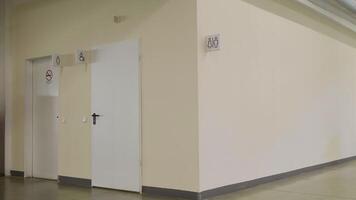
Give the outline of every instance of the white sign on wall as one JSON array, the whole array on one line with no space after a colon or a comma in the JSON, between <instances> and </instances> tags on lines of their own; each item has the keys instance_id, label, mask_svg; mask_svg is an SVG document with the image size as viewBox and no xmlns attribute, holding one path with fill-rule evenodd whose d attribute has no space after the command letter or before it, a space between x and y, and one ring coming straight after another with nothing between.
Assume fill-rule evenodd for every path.
<instances>
[{"instance_id":1,"label":"white sign on wall","mask_svg":"<svg viewBox=\"0 0 356 200\"><path fill-rule=\"evenodd\" d=\"M76 64L85 64L87 61L87 57L85 51L81 49L80 49L78 50L77 50L75 58Z\"/></svg>"},{"instance_id":2,"label":"white sign on wall","mask_svg":"<svg viewBox=\"0 0 356 200\"><path fill-rule=\"evenodd\" d=\"M52 57L52 66L58 67L62 65L62 60L61 56L57 54L53 54Z\"/></svg>"},{"instance_id":3,"label":"white sign on wall","mask_svg":"<svg viewBox=\"0 0 356 200\"><path fill-rule=\"evenodd\" d=\"M217 51L221 49L221 39L220 34L213 34L215 35L211 35L207 36L206 41L206 47L207 51Z\"/></svg>"}]
</instances>

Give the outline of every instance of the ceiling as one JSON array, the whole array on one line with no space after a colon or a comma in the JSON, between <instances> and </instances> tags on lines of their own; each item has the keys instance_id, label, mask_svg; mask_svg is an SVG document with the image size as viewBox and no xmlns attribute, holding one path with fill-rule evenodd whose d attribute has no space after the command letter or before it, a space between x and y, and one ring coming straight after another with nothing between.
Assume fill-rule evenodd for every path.
<instances>
[{"instance_id":1,"label":"ceiling","mask_svg":"<svg viewBox=\"0 0 356 200\"><path fill-rule=\"evenodd\" d=\"M339 0L334 2L337 2L343 7L348 10L352 12L352 16L353 14L355 17L356 13L356 0Z\"/></svg>"},{"instance_id":2,"label":"ceiling","mask_svg":"<svg viewBox=\"0 0 356 200\"><path fill-rule=\"evenodd\" d=\"M326 16L335 21L339 23L356 32L356 0L296 0L303 4Z\"/></svg>"},{"instance_id":3,"label":"ceiling","mask_svg":"<svg viewBox=\"0 0 356 200\"><path fill-rule=\"evenodd\" d=\"M305 5L326 16L335 21L356 32L356 0L295 0ZM29 2L34 0L5 0L9 2L11 6L17 6L17 5Z\"/></svg>"}]
</instances>

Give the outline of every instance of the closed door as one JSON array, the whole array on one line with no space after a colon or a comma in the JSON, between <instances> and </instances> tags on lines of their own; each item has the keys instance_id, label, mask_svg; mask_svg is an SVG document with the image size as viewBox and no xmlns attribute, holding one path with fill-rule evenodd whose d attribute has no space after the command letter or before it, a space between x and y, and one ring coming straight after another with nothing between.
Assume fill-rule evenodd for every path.
<instances>
[{"instance_id":1,"label":"closed door","mask_svg":"<svg viewBox=\"0 0 356 200\"><path fill-rule=\"evenodd\" d=\"M52 179L57 179L58 158L57 155L57 138L58 130L57 123L59 87L59 72L58 68L50 67L51 57L33 60L33 66L33 137L33 176L37 178Z\"/></svg>"},{"instance_id":2,"label":"closed door","mask_svg":"<svg viewBox=\"0 0 356 200\"><path fill-rule=\"evenodd\" d=\"M139 192L141 190L140 179L140 98L139 73L139 48L138 41L128 41L120 43L101 47L94 50L92 56L92 87L92 109L93 115L92 138L92 186L122 190Z\"/></svg>"}]
</instances>

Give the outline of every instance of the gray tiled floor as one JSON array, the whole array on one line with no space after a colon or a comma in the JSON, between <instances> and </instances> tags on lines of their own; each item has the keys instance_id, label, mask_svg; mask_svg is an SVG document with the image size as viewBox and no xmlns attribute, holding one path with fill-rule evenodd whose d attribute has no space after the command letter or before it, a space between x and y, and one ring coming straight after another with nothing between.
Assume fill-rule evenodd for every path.
<instances>
[{"instance_id":1,"label":"gray tiled floor","mask_svg":"<svg viewBox=\"0 0 356 200\"><path fill-rule=\"evenodd\" d=\"M351 199L356 200L356 161L352 161L344 164L312 172L306 173L290 178L277 181L241 191L213 198L211 200L344 200ZM65 186L61 186L56 183L57 182L37 179L30 179L12 178L9 177L5 178L0 178L0 200L174 200L174 198L143 196L138 194L100 189L90 189Z\"/></svg>"}]
</instances>

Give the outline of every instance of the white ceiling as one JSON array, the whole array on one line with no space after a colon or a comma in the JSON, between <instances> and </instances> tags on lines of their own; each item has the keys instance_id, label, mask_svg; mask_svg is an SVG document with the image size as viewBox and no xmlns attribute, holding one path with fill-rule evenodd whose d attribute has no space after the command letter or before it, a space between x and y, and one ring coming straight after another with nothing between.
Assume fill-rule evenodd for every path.
<instances>
[{"instance_id":1,"label":"white ceiling","mask_svg":"<svg viewBox=\"0 0 356 200\"><path fill-rule=\"evenodd\" d=\"M341 6L345 7L345 8L350 10L355 16L356 10L356 0L339 0L336 2L339 2Z\"/></svg>"},{"instance_id":2,"label":"white ceiling","mask_svg":"<svg viewBox=\"0 0 356 200\"><path fill-rule=\"evenodd\" d=\"M315 10L320 13L341 24L347 27L356 32L356 0L296 0L299 2ZM15 6L32 1L35 1L33 0L6 0L9 4L7 5Z\"/></svg>"},{"instance_id":3,"label":"white ceiling","mask_svg":"<svg viewBox=\"0 0 356 200\"><path fill-rule=\"evenodd\" d=\"M356 24L356 0L308 0L310 1L314 4L320 7L337 15L350 21L351 22Z\"/></svg>"},{"instance_id":4,"label":"white ceiling","mask_svg":"<svg viewBox=\"0 0 356 200\"><path fill-rule=\"evenodd\" d=\"M303 4L326 16L335 21L356 32L356 0L296 0Z\"/></svg>"}]
</instances>

